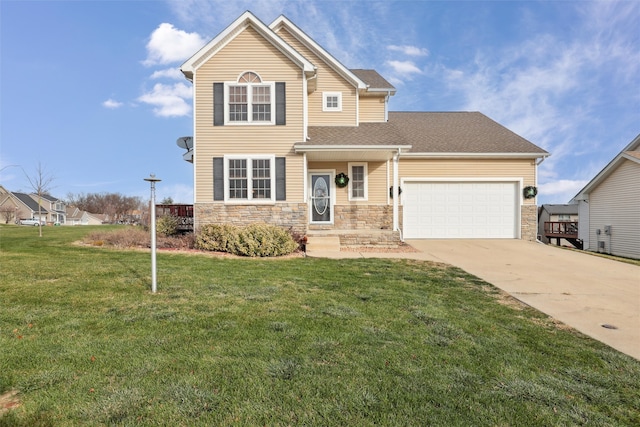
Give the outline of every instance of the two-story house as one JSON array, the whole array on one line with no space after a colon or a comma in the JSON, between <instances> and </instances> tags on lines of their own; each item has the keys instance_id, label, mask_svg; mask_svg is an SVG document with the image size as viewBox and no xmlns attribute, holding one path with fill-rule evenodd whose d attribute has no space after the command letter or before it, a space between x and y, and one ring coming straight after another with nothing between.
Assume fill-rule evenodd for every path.
<instances>
[{"instance_id":1,"label":"two-story house","mask_svg":"<svg viewBox=\"0 0 640 427\"><path fill-rule=\"evenodd\" d=\"M48 213L47 218L47 223L58 224L65 224L66 220L66 204L61 200L55 197L48 194L42 194L39 198L37 194L29 194L35 201L39 201L41 205L46 209Z\"/></svg>"},{"instance_id":2,"label":"two-story house","mask_svg":"<svg viewBox=\"0 0 640 427\"><path fill-rule=\"evenodd\" d=\"M194 131L192 139L181 139L178 144L190 151L183 157L194 165L194 228L209 223L247 224L260 221L278 225L309 236L328 234L339 236L343 244L394 244L405 238L510 238L535 240L537 232L535 193L537 164L549 153L478 112L427 113L419 112L388 112L388 100L397 90L374 70L348 69L283 15L268 26L247 11L182 65L181 72L193 83Z\"/></svg>"}]
</instances>

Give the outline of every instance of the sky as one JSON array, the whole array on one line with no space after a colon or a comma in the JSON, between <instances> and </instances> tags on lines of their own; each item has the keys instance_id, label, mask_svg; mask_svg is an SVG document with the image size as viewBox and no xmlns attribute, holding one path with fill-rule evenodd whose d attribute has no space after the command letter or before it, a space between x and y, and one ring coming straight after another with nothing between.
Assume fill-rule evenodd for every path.
<instances>
[{"instance_id":1,"label":"sky","mask_svg":"<svg viewBox=\"0 0 640 427\"><path fill-rule=\"evenodd\" d=\"M176 0L74 0L61 1L0 0L0 184L12 192L31 192L28 177L34 178L39 165L53 180L49 193L64 200L68 194L117 193L149 200L150 186L143 180L153 173L162 181L157 184L156 199L172 198L175 203L193 203L193 165L184 161L175 139L193 134L192 87L179 71L181 64L248 9L267 25L283 13L348 68L375 69L398 89L390 104L390 111L479 111L552 154L539 166L538 203L566 203L640 132L640 1L484 1L246 0L226 1Z\"/></svg>"}]
</instances>

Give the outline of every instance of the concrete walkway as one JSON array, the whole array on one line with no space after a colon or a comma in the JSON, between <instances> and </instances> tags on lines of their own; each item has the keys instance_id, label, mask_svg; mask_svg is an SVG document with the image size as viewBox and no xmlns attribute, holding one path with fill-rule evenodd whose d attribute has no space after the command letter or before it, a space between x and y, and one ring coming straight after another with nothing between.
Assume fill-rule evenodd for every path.
<instances>
[{"instance_id":1,"label":"concrete walkway","mask_svg":"<svg viewBox=\"0 0 640 427\"><path fill-rule=\"evenodd\" d=\"M386 253L325 251L309 252L308 256L339 258L373 257L380 258L405 258L441 262L456 266L500 288L519 300L588 335L622 352L640 360L640 267L587 254L520 240L407 240L409 244L419 251L412 253Z\"/></svg>"}]
</instances>

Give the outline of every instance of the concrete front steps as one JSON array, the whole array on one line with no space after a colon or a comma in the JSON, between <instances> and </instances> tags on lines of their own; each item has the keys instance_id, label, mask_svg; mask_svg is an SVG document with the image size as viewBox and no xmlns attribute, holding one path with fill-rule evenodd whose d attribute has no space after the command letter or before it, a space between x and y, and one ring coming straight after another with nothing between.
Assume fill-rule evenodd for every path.
<instances>
[{"instance_id":1,"label":"concrete front steps","mask_svg":"<svg viewBox=\"0 0 640 427\"><path fill-rule=\"evenodd\" d=\"M306 249L307 252L322 252L326 251L335 252L340 252L340 238L337 236L307 236L307 240Z\"/></svg>"},{"instance_id":2,"label":"concrete front steps","mask_svg":"<svg viewBox=\"0 0 640 427\"><path fill-rule=\"evenodd\" d=\"M396 248L401 244L399 232L394 232L390 230L309 230L307 233L307 252L312 251L340 251L341 247L375 247Z\"/></svg>"}]
</instances>

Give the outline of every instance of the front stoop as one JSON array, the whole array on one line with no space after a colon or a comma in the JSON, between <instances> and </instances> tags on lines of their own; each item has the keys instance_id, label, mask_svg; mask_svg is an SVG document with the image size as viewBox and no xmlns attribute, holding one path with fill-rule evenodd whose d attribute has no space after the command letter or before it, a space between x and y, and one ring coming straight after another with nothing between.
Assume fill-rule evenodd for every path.
<instances>
[{"instance_id":1,"label":"front stoop","mask_svg":"<svg viewBox=\"0 0 640 427\"><path fill-rule=\"evenodd\" d=\"M325 236L314 235L310 236L307 236L307 240L306 247L307 252L321 252L319 251L340 252L340 238L337 236Z\"/></svg>"},{"instance_id":2,"label":"front stoop","mask_svg":"<svg viewBox=\"0 0 640 427\"><path fill-rule=\"evenodd\" d=\"M401 244L400 233L389 230L337 230L309 230L307 234L307 251L340 251L340 247L375 247L396 248Z\"/></svg>"}]
</instances>

